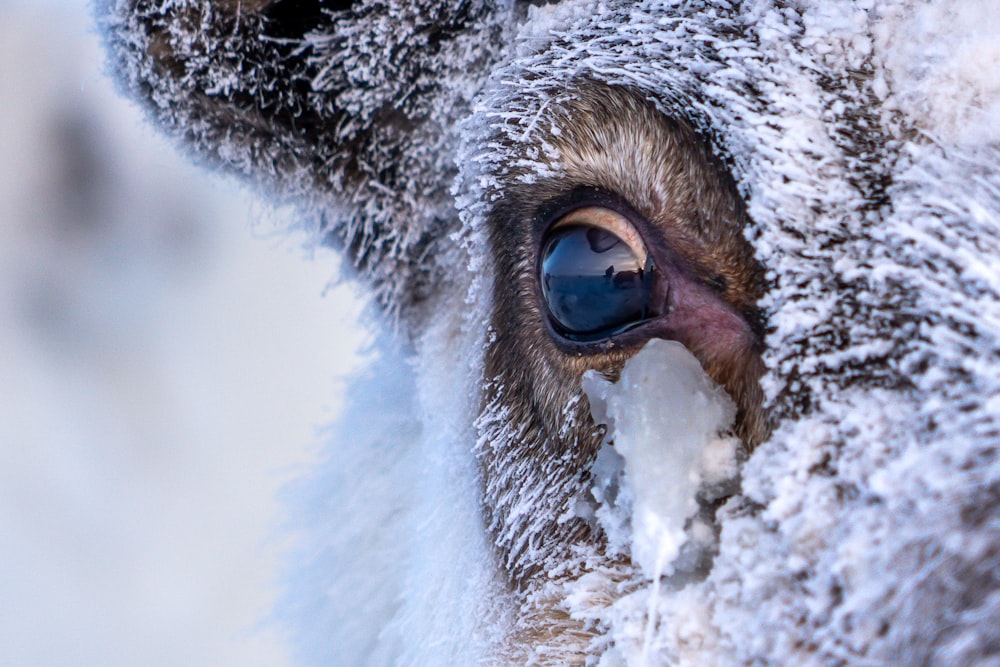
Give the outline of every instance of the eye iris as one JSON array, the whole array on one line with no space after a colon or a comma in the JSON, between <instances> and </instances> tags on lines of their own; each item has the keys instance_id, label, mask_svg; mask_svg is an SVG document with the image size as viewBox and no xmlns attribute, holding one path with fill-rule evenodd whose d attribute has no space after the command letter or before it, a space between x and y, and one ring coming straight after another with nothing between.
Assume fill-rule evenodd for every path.
<instances>
[{"instance_id":1,"label":"eye iris","mask_svg":"<svg viewBox=\"0 0 1000 667\"><path fill-rule=\"evenodd\" d=\"M568 225L553 229L543 246L541 268L542 293L550 314L563 333L571 338L591 340L609 336L646 319L649 312L650 267L644 266L631 248L614 234L602 228L584 225Z\"/></svg>"}]
</instances>

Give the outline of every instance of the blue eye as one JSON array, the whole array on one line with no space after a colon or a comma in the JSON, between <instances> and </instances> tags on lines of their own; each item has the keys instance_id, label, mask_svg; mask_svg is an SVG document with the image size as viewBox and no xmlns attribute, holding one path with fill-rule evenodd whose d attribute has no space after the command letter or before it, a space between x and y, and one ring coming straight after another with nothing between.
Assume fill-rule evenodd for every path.
<instances>
[{"instance_id":1,"label":"blue eye","mask_svg":"<svg viewBox=\"0 0 1000 667\"><path fill-rule=\"evenodd\" d=\"M652 266L635 230L620 216L605 209L596 209L598 215L594 217L593 209L584 209L581 215L569 215L551 229L543 240L540 268L542 294L549 313L557 329L568 338L585 341L606 338L647 320L651 315ZM609 219L616 224L588 224L588 218L595 222L606 223ZM623 232L621 237L610 229Z\"/></svg>"}]
</instances>

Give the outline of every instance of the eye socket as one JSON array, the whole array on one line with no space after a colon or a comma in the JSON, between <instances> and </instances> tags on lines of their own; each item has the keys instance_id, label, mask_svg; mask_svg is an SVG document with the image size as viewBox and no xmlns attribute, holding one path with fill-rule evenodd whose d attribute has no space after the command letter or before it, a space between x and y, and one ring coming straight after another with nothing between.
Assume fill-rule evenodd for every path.
<instances>
[{"instance_id":1,"label":"eye socket","mask_svg":"<svg viewBox=\"0 0 1000 667\"><path fill-rule=\"evenodd\" d=\"M652 291L654 283L654 267L638 232L622 215L605 208L588 207L572 211L558 221L546 232L541 245L540 277L542 295L554 325L561 334L573 340L590 341L604 339L640 324L653 316Z\"/></svg>"}]
</instances>

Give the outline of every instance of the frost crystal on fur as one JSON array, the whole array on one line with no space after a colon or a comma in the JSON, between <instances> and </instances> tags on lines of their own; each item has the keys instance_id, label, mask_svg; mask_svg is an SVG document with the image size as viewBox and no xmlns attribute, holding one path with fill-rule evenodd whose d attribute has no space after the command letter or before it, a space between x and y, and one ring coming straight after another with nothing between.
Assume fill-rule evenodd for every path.
<instances>
[{"instance_id":1,"label":"frost crystal on fur","mask_svg":"<svg viewBox=\"0 0 1000 667\"><path fill-rule=\"evenodd\" d=\"M1000 665L1000 270L1000 76L996 69L999 15L993 2L831 0L475 2L368 0L356 3L174 0L102 0L109 47L124 87L197 154L299 204L348 252L388 313L405 321L415 355L416 401L396 442L383 433L364 451L335 439L314 488L336 490L338 500L305 506L318 520L302 528L312 549L295 588L311 602L293 615L314 660L352 664L741 665ZM566 142L568 109L601 96L619 89L693 130L733 175L749 219L745 232L767 274L764 389L774 424L771 433L740 466L740 489L709 517L718 550L695 578L650 582L606 522L603 536L579 500L617 474L600 447L582 391L536 358L512 370L497 353L520 345L532 332L495 327L509 294L530 299L532 266L498 255L532 240L499 246L523 196L590 169L596 179L619 175L622 196L656 198L656 151L610 149L581 156Z\"/></svg>"},{"instance_id":2,"label":"frost crystal on fur","mask_svg":"<svg viewBox=\"0 0 1000 667\"><path fill-rule=\"evenodd\" d=\"M448 190L457 168L449 151L450 127L461 116L488 70L499 28L481 3L425 0L396 3L371 2L349 15L329 9L321 2L300 2L290 27L278 16L251 10L271 4L261 0L97 0L122 87L145 102L154 119L185 140L201 159L243 176L282 199L297 202L317 235L345 248L361 272L372 281L380 302L394 313L433 289L434 259L449 251L439 245L456 226Z\"/></svg>"}]
</instances>

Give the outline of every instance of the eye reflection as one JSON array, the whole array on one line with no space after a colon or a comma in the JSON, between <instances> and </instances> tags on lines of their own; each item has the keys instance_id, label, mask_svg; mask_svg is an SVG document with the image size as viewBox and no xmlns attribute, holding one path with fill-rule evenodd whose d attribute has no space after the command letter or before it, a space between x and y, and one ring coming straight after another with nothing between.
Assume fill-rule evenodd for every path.
<instances>
[{"instance_id":1,"label":"eye reflection","mask_svg":"<svg viewBox=\"0 0 1000 667\"><path fill-rule=\"evenodd\" d=\"M567 216L556 224L543 239L540 267L542 294L549 313L557 329L568 338L579 340L596 340L609 337L649 319L651 312L651 289L653 282L653 267L635 229L619 215L605 209L582 209Z\"/></svg>"}]
</instances>

